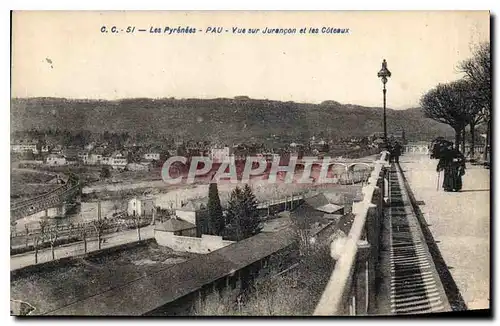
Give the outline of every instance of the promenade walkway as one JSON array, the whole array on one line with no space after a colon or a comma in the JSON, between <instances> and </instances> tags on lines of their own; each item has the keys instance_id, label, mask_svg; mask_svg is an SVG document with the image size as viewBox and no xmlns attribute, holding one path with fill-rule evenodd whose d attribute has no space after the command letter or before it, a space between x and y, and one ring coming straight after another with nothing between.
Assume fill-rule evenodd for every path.
<instances>
[{"instance_id":1,"label":"promenade walkway","mask_svg":"<svg viewBox=\"0 0 500 326\"><path fill-rule=\"evenodd\" d=\"M107 248L133 242L138 240L137 229L132 229L126 231L109 234L102 237L105 241L101 244L101 249ZM57 259L84 254L84 242L79 242L55 247L55 258ZM10 271L34 264L35 260L34 251L11 256L10 261ZM39 250L38 255L38 263L43 263L52 260L51 248L49 248ZM141 228L140 232L142 240L152 238L154 237L154 226L149 226ZM90 252L98 250L98 244L96 238L92 239L89 239L87 243L87 252Z\"/></svg>"},{"instance_id":2,"label":"promenade walkway","mask_svg":"<svg viewBox=\"0 0 500 326\"><path fill-rule=\"evenodd\" d=\"M451 286L456 288L468 309L486 309L490 307L490 259L490 171L480 166L467 165L466 173L463 179L463 188L461 192L444 192L440 184L437 190L438 176L436 169L438 160L431 160L427 155L417 154L406 154L400 158L400 165L416 200L419 205L420 210L439 251L443 261L452 277ZM443 172L438 183L442 183Z\"/></svg>"}]
</instances>

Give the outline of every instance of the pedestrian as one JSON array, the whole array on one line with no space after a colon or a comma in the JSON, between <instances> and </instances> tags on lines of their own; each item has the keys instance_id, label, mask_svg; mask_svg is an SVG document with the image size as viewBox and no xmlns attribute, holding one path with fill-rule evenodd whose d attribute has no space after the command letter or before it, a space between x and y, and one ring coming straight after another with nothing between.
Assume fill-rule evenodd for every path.
<instances>
[{"instance_id":1,"label":"pedestrian","mask_svg":"<svg viewBox=\"0 0 500 326\"><path fill-rule=\"evenodd\" d=\"M462 190L462 177L465 173L465 158L463 154L457 149L453 148L452 146L448 146L441 153L439 162L437 168L437 172L444 170L444 174L443 185L444 191L449 192L451 191L456 192Z\"/></svg>"},{"instance_id":2,"label":"pedestrian","mask_svg":"<svg viewBox=\"0 0 500 326\"><path fill-rule=\"evenodd\" d=\"M401 144L400 146L399 142L395 142L394 146L393 144L392 155L390 155L394 158L394 162L397 163L399 163L399 157L401 154Z\"/></svg>"},{"instance_id":3,"label":"pedestrian","mask_svg":"<svg viewBox=\"0 0 500 326\"><path fill-rule=\"evenodd\" d=\"M388 155L388 159L389 163L392 163L393 161L393 146L391 141L389 141L387 142L387 146L386 150L390 153Z\"/></svg>"}]
</instances>

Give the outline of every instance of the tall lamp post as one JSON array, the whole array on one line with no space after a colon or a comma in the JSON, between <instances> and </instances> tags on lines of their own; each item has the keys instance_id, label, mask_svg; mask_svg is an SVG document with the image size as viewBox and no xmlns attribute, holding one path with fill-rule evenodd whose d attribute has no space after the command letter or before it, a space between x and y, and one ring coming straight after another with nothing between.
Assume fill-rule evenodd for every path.
<instances>
[{"instance_id":1,"label":"tall lamp post","mask_svg":"<svg viewBox=\"0 0 500 326\"><path fill-rule=\"evenodd\" d=\"M391 77L391 73L387 68L387 63L385 59L383 59L382 66L381 70L378 73L378 77L380 77L382 81L383 85L383 117L384 139L386 147L388 143L387 140L387 134L386 113L386 84L388 80L388 77Z\"/></svg>"}]
</instances>

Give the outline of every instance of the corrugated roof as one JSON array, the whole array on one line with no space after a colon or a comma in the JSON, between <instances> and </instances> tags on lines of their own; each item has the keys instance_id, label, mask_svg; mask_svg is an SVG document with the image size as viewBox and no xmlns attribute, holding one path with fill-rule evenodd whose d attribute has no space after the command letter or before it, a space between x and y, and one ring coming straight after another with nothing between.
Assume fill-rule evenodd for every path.
<instances>
[{"instance_id":1,"label":"corrugated roof","mask_svg":"<svg viewBox=\"0 0 500 326\"><path fill-rule=\"evenodd\" d=\"M142 315L178 299L197 290L203 286L232 273L252 263L268 256L279 250L284 248L293 243L294 239L294 233L290 228L273 233L261 233L255 236L230 245L208 254L200 256L182 263L171 266L150 275L146 275L131 282L47 313L51 315Z\"/></svg>"}]
</instances>

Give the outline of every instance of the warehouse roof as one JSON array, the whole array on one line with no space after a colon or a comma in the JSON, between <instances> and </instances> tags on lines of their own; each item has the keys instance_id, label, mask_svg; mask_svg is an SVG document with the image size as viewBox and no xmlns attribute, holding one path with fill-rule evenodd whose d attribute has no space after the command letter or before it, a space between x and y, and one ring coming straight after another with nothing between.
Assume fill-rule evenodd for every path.
<instances>
[{"instance_id":1,"label":"warehouse roof","mask_svg":"<svg viewBox=\"0 0 500 326\"><path fill-rule=\"evenodd\" d=\"M150 275L145 275L131 282L115 287L104 292L78 301L58 309L45 313L49 315L142 315L178 299L199 289L204 286L262 259L292 244L294 240L294 232L290 229L285 229L274 233L263 233L230 245L208 254L198 256L182 263L167 267Z\"/></svg>"}]
</instances>

